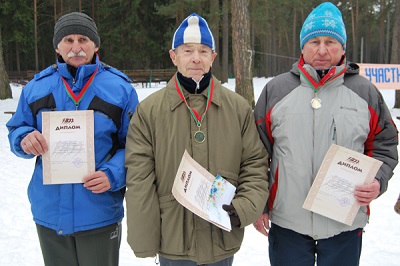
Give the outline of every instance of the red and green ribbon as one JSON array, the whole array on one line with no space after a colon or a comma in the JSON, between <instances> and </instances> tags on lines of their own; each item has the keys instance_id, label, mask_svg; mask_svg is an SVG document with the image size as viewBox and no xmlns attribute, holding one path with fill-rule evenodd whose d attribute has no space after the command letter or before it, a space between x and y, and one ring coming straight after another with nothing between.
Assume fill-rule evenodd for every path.
<instances>
[{"instance_id":1,"label":"red and green ribbon","mask_svg":"<svg viewBox=\"0 0 400 266\"><path fill-rule=\"evenodd\" d=\"M331 81L337 78L347 71L345 66L342 71L336 75L334 75L334 74L336 70L336 66L331 68L327 74L318 82L315 81L310 75L303 67L304 63L304 59L302 56L298 64L298 68L300 72L300 73L308 82L313 89L315 93L317 93L320 87L321 87L329 81Z\"/></svg>"},{"instance_id":2,"label":"red and green ribbon","mask_svg":"<svg viewBox=\"0 0 400 266\"><path fill-rule=\"evenodd\" d=\"M185 103L198 127L201 127L202 122L205 117L210 105L211 105L213 92L214 88L214 80L212 79L207 89L208 89L207 96L207 105L205 110L203 114L200 116L197 111L193 108L189 106L184 95L180 84L175 74L175 81L176 89L180 97Z\"/></svg>"},{"instance_id":3,"label":"red and green ribbon","mask_svg":"<svg viewBox=\"0 0 400 266\"><path fill-rule=\"evenodd\" d=\"M83 97L85 93L89 87L91 85L98 70L98 67L96 67L96 69L91 76L84 86L80 93L77 95L75 95L75 94L69 85L64 78L60 75L61 78L63 82L68 95L76 105L76 109L78 109L79 104Z\"/></svg>"}]
</instances>

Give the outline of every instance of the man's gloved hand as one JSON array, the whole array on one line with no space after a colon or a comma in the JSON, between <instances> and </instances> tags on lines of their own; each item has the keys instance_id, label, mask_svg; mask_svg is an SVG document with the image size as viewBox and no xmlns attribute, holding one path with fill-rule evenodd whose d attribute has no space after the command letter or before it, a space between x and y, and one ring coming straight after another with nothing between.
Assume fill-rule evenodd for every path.
<instances>
[{"instance_id":1,"label":"man's gloved hand","mask_svg":"<svg viewBox=\"0 0 400 266\"><path fill-rule=\"evenodd\" d=\"M241 224L240 220L238 216L237 212L232 204L228 205L223 205L222 207L228 214L230 218L231 224L232 227L236 227L239 228Z\"/></svg>"}]
</instances>

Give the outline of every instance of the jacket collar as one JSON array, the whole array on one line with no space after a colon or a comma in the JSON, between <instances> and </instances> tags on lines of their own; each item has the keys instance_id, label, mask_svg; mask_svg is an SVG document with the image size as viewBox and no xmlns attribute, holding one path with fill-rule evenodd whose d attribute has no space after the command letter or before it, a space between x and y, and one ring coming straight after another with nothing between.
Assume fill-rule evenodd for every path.
<instances>
[{"instance_id":1,"label":"jacket collar","mask_svg":"<svg viewBox=\"0 0 400 266\"><path fill-rule=\"evenodd\" d=\"M97 54L95 54L95 63L91 64L85 64L78 67L75 77L72 76L68 69L68 65L61 59L63 58L57 60L58 71L60 75L64 77L67 80L77 80L75 81L83 80L87 78L91 75L92 75L95 70L99 67L98 71L100 70L100 66L101 64L99 58Z\"/></svg>"},{"instance_id":2,"label":"jacket collar","mask_svg":"<svg viewBox=\"0 0 400 266\"><path fill-rule=\"evenodd\" d=\"M175 83L176 73L168 83L166 88L167 90L167 95L170 105L171 111L172 111L177 108L180 104L185 104L180 97L176 89ZM221 84L219 80L214 76L213 75L209 81L214 80L214 92L212 98L212 103L218 106L221 106ZM187 100L191 94L185 90L182 90L184 95ZM206 99L207 97L207 89L206 89L200 94L203 95Z\"/></svg>"},{"instance_id":3,"label":"jacket collar","mask_svg":"<svg viewBox=\"0 0 400 266\"><path fill-rule=\"evenodd\" d=\"M310 65L305 63L302 56L297 63L297 70L300 75L300 78L302 85L314 88L312 89L317 89L323 86L336 86L343 83L344 79L344 75L347 69L346 66L346 61L344 57L339 65L331 67L328 71L323 78L320 77L315 69Z\"/></svg>"}]
</instances>

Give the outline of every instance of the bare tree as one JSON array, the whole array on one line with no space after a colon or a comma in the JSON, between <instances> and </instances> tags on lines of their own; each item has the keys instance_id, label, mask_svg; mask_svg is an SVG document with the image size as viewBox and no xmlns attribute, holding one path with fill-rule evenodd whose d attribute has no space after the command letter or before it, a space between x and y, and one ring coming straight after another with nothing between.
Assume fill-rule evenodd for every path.
<instances>
[{"instance_id":1,"label":"bare tree","mask_svg":"<svg viewBox=\"0 0 400 266\"><path fill-rule=\"evenodd\" d=\"M229 0L223 0L222 3L223 20L222 33L223 38L222 43L222 66L221 77L221 82L227 82L229 77Z\"/></svg>"},{"instance_id":2,"label":"bare tree","mask_svg":"<svg viewBox=\"0 0 400 266\"><path fill-rule=\"evenodd\" d=\"M355 6L353 2L353 0L350 0L351 10L351 16L352 36L352 42L353 53L352 60L353 62L357 62L359 56L358 55L359 48L358 45L358 32L359 12L359 5L358 0L355 1Z\"/></svg>"},{"instance_id":3,"label":"bare tree","mask_svg":"<svg viewBox=\"0 0 400 266\"><path fill-rule=\"evenodd\" d=\"M379 37L380 41L379 44L378 59L379 63L383 63L384 62L385 54L385 20L386 18L385 13L386 11L385 0L380 0L380 5L379 24Z\"/></svg>"},{"instance_id":4,"label":"bare tree","mask_svg":"<svg viewBox=\"0 0 400 266\"><path fill-rule=\"evenodd\" d=\"M5 69L5 66L3 58L2 36L1 33L1 26L0 28L0 99L3 99L12 98L12 96L11 87L10 87L8 75Z\"/></svg>"},{"instance_id":5,"label":"bare tree","mask_svg":"<svg viewBox=\"0 0 400 266\"><path fill-rule=\"evenodd\" d=\"M250 23L248 5L249 7L249 0L232 0L231 4L232 22L232 41L234 69L236 84L236 92L244 97L253 108L255 106L252 76L252 65L253 53L251 49L250 38Z\"/></svg>"},{"instance_id":6,"label":"bare tree","mask_svg":"<svg viewBox=\"0 0 400 266\"><path fill-rule=\"evenodd\" d=\"M399 64L400 62L400 53L399 49L400 35L400 3L395 1L394 6L395 4L394 18L392 44L391 56L390 63L393 64ZM400 90L396 90L395 95L395 104L394 108L400 108Z\"/></svg>"},{"instance_id":7,"label":"bare tree","mask_svg":"<svg viewBox=\"0 0 400 266\"><path fill-rule=\"evenodd\" d=\"M38 56L38 49L37 42L38 44L37 27L37 0L34 0L34 37L35 55L35 69L37 73L39 69Z\"/></svg>"},{"instance_id":8,"label":"bare tree","mask_svg":"<svg viewBox=\"0 0 400 266\"><path fill-rule=\"evenodd\" d=\"M219 29L220 27L220 12L219 1L214 0L210 0L210 17L209 21L210 27L214 37L216 49L216 53L219 54L220 49L219 45L220 33ZM217 56L213 63L212 67L212 71L214 75L216 75L219 79L221 76L221 71L220 56Z\"/></svg>"}]
</instances>

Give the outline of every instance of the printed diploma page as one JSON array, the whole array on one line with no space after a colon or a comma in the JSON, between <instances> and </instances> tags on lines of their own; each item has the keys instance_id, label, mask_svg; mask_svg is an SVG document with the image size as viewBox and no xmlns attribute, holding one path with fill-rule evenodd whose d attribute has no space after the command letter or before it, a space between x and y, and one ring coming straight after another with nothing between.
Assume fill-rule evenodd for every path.
<instances>
[{"instance_id":1,"label":"printed diploma page","mask_svg":"<svg viewBox=\"0 0 400 266\"><path fill-rule=\"evenodd\" d=\"M304 208L332 219L351 226L360 207L357 203L354 194L355 187L359 185L371 183L375 177L382 163L382 162L373 158L346 148L332 144L326 155L303 205Z\"/></svg>"},{"instance_id":2,"label":"printed diploma page","mask_svg":"<svg viewBox=\"0 0 400 266\"><path fill-rule=\"evenodd\" d=\"M95 171L94 148L94 119L92 110L86 111L68 111L42 112L42 132L50 149L42 156L43 162L43 184L50 184L82 183L82 178L86 175Z\"/></svg>"},{"instance_id":3,"label":"printed diploma page","mask_svg":"<svg viewBox=\"0 0 400 266\"><path fill-rule=\"evenodd\" d=\"M226 204L230 204L234 196L236 188L222 177L220 175L214 176L205 169L190 156L186 150L185 150L173 184L172 193L178 202L195 214L202 218L227 231L231 231L231 225L228 213L222 209L222 205Z\"/></svg>"}]
</instances>

